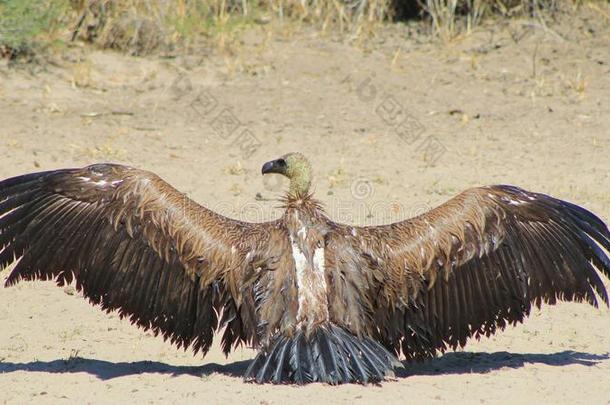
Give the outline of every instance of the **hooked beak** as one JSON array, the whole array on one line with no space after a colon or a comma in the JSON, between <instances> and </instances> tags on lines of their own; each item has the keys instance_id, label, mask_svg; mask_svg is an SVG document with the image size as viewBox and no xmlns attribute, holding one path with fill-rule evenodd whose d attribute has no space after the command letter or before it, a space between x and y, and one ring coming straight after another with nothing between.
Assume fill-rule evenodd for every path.
<instances>
[{"instance_id":1,"label":"hooked beak","mask_svg":"<svg viewBox=\"0 0 610 405\"><path fill-rule=\"evenodd\" d=\"M262 166L261 173L264 174L272 173L285 174L286 170L286 163L284 159L279 159L267 162Z\"/></svg>"}]
</instances>

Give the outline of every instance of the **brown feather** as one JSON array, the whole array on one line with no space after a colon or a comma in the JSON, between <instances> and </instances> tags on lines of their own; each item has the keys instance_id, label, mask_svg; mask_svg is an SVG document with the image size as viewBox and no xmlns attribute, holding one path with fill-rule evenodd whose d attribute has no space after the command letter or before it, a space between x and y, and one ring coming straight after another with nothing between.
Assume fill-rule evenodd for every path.
<instances>
[{"instance_id":1,"label":"brown feather","mask_svg":"<svg viewBox=\"0 0 610 405\"><path fill-rule=\"evenodd\" d=\"M197 205L153 174L124 166L107 164L32 174L0 182L0 269L23 256L6 281L9 286L20 279L49 278L57 277L59 285L76 279L78 289L83 289L86 296L107 310L118 309L121 316L127 316L137 325L154 330L182 347L195 342L194 350L207 350L217 324L216 317L199 314L218 313L242 300L243 295L252 296L252 287L244 291L240 286L245 269L251 264L245 259L247 255L262 257L263 268L271 255L278 258L290 254L286 252L285 232L275 231L276 223L252 224L228 219ZM283 312L282 304L269 299L264 303L271 308L263 310L249 304L233 311L235 334L228 343L255 342L260 314L274 314L272 329L287 328L286 321L274 313ZM220 286L225 290L220 292L225 298L220 302L211 291ZM199 263L211 264L203 269Z\"/></svg>"},{"instance_id":2,"label":"brown feather","mask_svg":"<svg viewBox=\"0 0 610 405\"><path fill-rule=\"evenodd\" d=\"M352 247L363 256L379 257L387 268L407 268L403 273L386 272L385 285L399 286L398 277L408 277L411 273L423 274L426 281L405 297L403 289L393 288L389 301L408 301L418 296L418 290L428 290L419 306L409 305L400 309L405 319L413 319L414 313L419 313L426 319L422 342L428 342L428 346L419 346L417 353L403 353L408 357L425 357L450 347L463 346L469 336L488 335L510 323L520 322L529 314L531 302L538 305L542 302L555 303L557 298L567 300L585 300L596 306L595 288L607 304L608 300L597 271L610 276L610 264L605 253L592 248L587 239L596 241L603 246L610 242L610 233L601 220L582 208L542 194L530 193L512 186L493 186L469 190L427 213L403 222L380 226L355 228L359 237ZM395 330L401 326L388 315L376 320L382 340L389 341L388 347L395 348L402 336L409 336L410 330ZM342 233L347 236L349 230L344 226ZM384 305L383 301L376 301L375 305ZM441 339L426 338L434 335ZM385 245L391 249L381 249Z\"/></svg>"},{"instance_id":3,"label":"brown feather","mask_svg":"<svg viewBox=\"0 0 610 405\"><path fill-rule=\"evenodd\" d=\"M22 279L55 279L59 285L73 281L90 301L166 338L179 347L208 352L215 332L224 327L221 345L225 354L241 343L262 348L248 372L257 381L336 382L380 380L396 364L388 350L415 360L464 345L470 336L478 338L524 320L533 305L553 304L559 299L599 303L596 294L608 305L608 296L600 275L610 277L610 233L603 221L582 207L541 194L531 193L513 186L494 186L470 189L423 215L399 223L370 227L355 227L332 222L310 192L309 165L300 154L288 154L278 168L293 177L289 194L282 201L286 213L277 221L255 224L228 219L195 203L154 174L124 166L108 164L30 174L0 182L0 270L18 261L5 283L10 286Z\"/></svg>"}]
</instances>

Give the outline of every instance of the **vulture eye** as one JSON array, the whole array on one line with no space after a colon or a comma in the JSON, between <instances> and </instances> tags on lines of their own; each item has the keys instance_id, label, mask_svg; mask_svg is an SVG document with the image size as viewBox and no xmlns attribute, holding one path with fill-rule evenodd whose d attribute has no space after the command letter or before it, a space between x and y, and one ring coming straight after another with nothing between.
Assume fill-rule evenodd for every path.
<instances>
[{"instance_id":1,"label":"vulture eye","mask_svg":"<svg viewBox=\"0 0 610 405\"><path fill-rule=\"evenodd\" d=\"M283 159L278 159L277 162L278 165L282 167L286 167L287 165L286 161Z\"/></svg>"}]
</instances>

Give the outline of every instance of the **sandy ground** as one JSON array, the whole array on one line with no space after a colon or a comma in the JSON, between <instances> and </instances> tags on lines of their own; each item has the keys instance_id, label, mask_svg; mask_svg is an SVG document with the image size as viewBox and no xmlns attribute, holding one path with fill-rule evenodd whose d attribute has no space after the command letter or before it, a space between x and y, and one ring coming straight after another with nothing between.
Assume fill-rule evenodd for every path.
<instances>
[{"instance_id":1,"label":"sandy ground","mask_svg":"<svg viewBox=\"0 0 610 405\"><path fill-rule=\"evenodd\" d=\"M198 55L174 59L136 58L89 49L70 49L67 57L42 69L0 67L0 178L38 170L83 165L99 161L117 161L153 170L196 200L224 214L250 220L264 220L280 215L273 201L287 185L276 178L264 182L259 173L262 163L289 151L300 151L311 157L316 173L316 192L334 219L360 224L388 222L419 214L469 186L506 182L582 204L610 222L610 30L607 18L591 12L547 29L518 21L502 27L488 27L446 46L428 43L405 26L386 29L366 47L356 47L311 33L268 35L269 27L255 28L232 56ZM563 304L534 311L526 323L423 364L406 364L396 380L379 386L260 386L243 383L240 377L255 352L243 347L225 359L216 346L205 359L177 350L165 342L89 305L78 294L38 281L0 290L0 403L107 403L131 400L141 403L390 403L394 402L511 403L610 403L610 311L579 304Z\"/></svg>"}]
</instances>

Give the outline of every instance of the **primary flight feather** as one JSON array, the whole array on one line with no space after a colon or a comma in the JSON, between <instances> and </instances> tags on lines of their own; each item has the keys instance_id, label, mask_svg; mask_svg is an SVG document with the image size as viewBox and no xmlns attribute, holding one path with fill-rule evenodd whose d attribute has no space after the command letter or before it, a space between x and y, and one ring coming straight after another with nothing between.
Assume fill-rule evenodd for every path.
<instances>
[{"instance_id":1,"label":"primary flight feather","mask_svg":"<svg viewBox=\"0 0 610 405\"><path fill-rule=\"evenodd\" d=\"M608 296L601 276L610 277L610 233L603 221L582 207L542 194L529 192L513 186L491 186L470 189L421 216L388 225L361 227L339 224L330 220L310 193L312 167L300 153L291 153L263 165L262 173L280 173L290 179L290 187L283 201L286 210L280 219L263 223L248 223L227 218L196 204L151 172L120 165L106 164L29 174L0 181L0 271L17 261L6 281L7 287L22 280L53 279L60 285L74 281L90 301L108 311L117 310L139 326L161 334L176 345L207 353L215 332L223 328L222 347L225 353L241 343L260 349L245 375L247 381L300 384L317 381L330 383L375 382L391 376L401 354L408 359L421 359L464 345L469 337L487 336L528 316L532 305L553 304L558 300L585 301L597 307L598 297L608 305Z\"/></svg>"}]
</instances>

